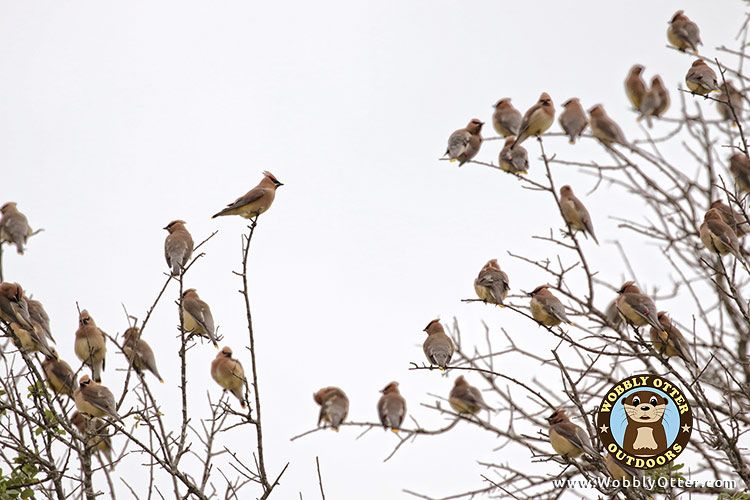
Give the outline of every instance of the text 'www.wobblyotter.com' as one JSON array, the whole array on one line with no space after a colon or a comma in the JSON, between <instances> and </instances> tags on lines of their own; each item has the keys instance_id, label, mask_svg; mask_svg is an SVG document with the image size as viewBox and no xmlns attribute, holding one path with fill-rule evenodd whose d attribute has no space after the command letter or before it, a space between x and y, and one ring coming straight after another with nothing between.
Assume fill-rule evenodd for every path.
<instances>
[{"instance_id":1,"label":"text 'www.wobblyotter.com'","mask_svg":"<svg viewBox=\"0 0 750 500\"><path fill-rule=\"evenodd\" d=\"M567 488L571 489L580 488L617 488L621 487L630 488L642 488L648 490L672 488L683 488L720 489L735 490L737 487L737 480L694 480L679 478L662 477L652 478L647 477L619 480L601 477L594 479L558 479L553 481L553 485L557 488Z\"/></svg>"}]
</instances>

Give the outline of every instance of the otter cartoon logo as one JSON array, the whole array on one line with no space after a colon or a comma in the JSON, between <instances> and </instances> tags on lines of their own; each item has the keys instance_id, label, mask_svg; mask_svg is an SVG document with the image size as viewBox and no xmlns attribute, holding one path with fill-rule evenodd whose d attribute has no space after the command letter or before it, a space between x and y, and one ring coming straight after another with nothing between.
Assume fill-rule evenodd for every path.
<instances>
[{"instance_id":1,"label":"otter cartoon logo","mask_svg":"<svg viewBox=\"0 0 750 500\"><path fill-rule=\"evenodd\" d=\"M672 383L661 377L647 374L641 374L632 376L619 382L608 391L601 404L597 416L598 435L603 444L613 458L626 465L640 469L650 469L662 466L674 460L687 447L692 429L692 411L682 391Z\"/></svg>"}]
</instances>

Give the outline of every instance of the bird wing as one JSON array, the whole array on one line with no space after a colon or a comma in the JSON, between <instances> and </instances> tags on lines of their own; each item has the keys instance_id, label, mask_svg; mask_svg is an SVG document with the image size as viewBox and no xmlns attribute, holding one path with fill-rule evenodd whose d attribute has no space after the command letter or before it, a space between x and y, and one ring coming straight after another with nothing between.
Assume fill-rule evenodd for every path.
<instances>
[{"instance_id":1,"label":"bird wing","mask_svg":"<svg viewBox=\"0 0 750 500\"><path fill-rule=\"evenodd\" d=\"M707 221L707 223L709 229L714 236L719 238L721 242L725 244L728 247L732 249L735 253L739 253L736 240L732 238L732 233L727 230L726 224L717 220L711 219Z\"/></svg>"},{"instance_id":2,"label":"bird wing","mask_svg":"<svg viewBox=\"0 0 750 500\"><path fill-rule=\"evenodd\" d=\"M116 407L114 395L112 393L107 387L100 385L93 387L88 387L85 392L86 401L110 415L116 415Z\"/></svg>"},{"instance_id":3,"label":"bird wing","mask_svg":"<svg viewBox=\"0 0 750 500\"><path fill-rule=\"evenodd\" d=\"M450 158L456 158L465 152L470 142L471 134L464 129L459 129L451 134L448 141L448 147L447 152Z\"/></svg>"},{"instance_id":4,"label":"bird wing","mask_svg":"<svg viewBox=\"0 0 750 500\"><path fill-rule=\"evenodd\" d=\"M571 422L564 422L556 425L555 428L556 432L566 439L572 444L578 448L585 451L590 454L597 455L597 454L590 443L589 437L585 430Z\"/></svg>"},{"instance_id":5,"label":"bird wing","mask_svg":"<svg viewBox=\"0 0 750 500\"><path fill-rule=\"evenodd\" d=\"M34 300L28 300L27 304L31 320L39 324L47 337L54 342L54 339L51 334L50 323L49 317L40 301Z\"/></svg>"},{"instance_id":6,"label":"bird wing","mask_svg":"<svg viewBox=\"0 0 750 500\"><path fill-rule=\"evenodd\" d=\"M65 363L61 362L57 362L52 364L51 368L51 372L72 392L77 388L77 383L75 379L75 376L70 366Z\"/></svg>"},{"instance_id":7,"label":"bird wing","mask_svg":"<svg viewBox=\"0 0 750 500\"><path fill-rule=\"evenodd\" d=\"M266 188L260 186L256 186L244 195L240 197L236 200L228 205L223 211L231 210L243 207L258 200L266 194Z\"/></svg>"},{"instance_id":8,"label":"bird wing","mask_svg":"<svg viewBox=\"0 0 750 500\"><path fill-rule=\"evenodd\" d=\"M201 300L193 299L188 299L184 301L184 307L189 314L212 336L214 332L214 323L209 306Z\"/></svg>"}]
</instances>

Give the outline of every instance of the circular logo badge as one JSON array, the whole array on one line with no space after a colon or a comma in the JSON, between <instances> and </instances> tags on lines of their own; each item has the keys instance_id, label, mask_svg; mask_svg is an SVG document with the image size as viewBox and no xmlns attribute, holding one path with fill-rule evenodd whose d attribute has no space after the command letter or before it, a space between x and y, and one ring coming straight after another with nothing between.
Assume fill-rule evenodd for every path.
<instances>
[{"instance_id":1,"label":"circular logo badge","mask_svg":"<svg viewBox=\"0 0 750 500\"><path fill-rule=\"evenodd\" d=\"M609 390L602 401L597 414L597 432L602 443L611 456L622 464L640 469L651 469L662 466L674 460L687 447L692 429L692 411L688 402L681 389L662 377L648 374L637 374L622 380Z\"/></svg>"}]
</instances>

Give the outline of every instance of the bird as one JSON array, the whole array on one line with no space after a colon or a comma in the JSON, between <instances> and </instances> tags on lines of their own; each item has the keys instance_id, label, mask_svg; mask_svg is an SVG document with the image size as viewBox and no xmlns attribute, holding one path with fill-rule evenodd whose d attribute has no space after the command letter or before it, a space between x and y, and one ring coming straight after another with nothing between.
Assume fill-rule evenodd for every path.
<instances>
[{"instance_id":1,"label":"bird","mask_svg":"<svg viewBox=\"0 0 750 500\"><path fill-rule=\"evenodd\" d=\"M719 91L719 86L716 73L701 59L696 59L692 64L686 75L685 79L688 89L694 94L705 96L714 91Z\"/></svg>"},{"instance_id":2,"label":"bird","mask_svg":"<svg viewBox=\"0 0 750 500\"><path fill-rule=\"evenodd\" d=\"M394 433L398 433L405 417L406 411L406 404L405 400L401 395L398 386L398 382L391 382L381 391L382 395L379 400L377 406L379 418L381 423L385 429L390 428Z\"/></svg>"},{"instance_id":3,"label":"bird","mask_svg":"<svg viewBox=\"0 0 750 500\"><path fill-rule=\"evenodd\" d=\"M667 89L664 85L659 75L657 75L652 78L651 83L651 90L655 89L659 97L659 103L653 115L660 118L667 111L670 106L670 100L669 93Z\"/></svg>"},{"instance_id":4,"label":"bird","mask_svg":"<svg viewBox=\"0 0 750 500\"><path fill-rule=\"evenodd\" d=\"M642 326L649 325L657 329L662 329L658 319L656 307L652 299L642 293L636 285L634 281L626 281L618 291L619 296L616 303L617 309L627 323L637 328Z\"/></svg>"},{"instance_id":5,"label":"bird","mask_svg":"<svg viewBox=\"0 0 750 500\"><path fill-rule=\"evenodd\" d=\"M72 398L74 393L78 386L73 370L67 362L54 356L46 356L41 365L48 384L54 393L59 394L66 395Z\"/></svg>"},{"instance_id":6,"label":"bird","mask_svg":"<svg viewBox=\"0 0 750 500\"><path fill-rule=\"evenodd\" d=\"M210 339L214 346L218 349L218 342L215 333L214 320L210 309L207 303L200 299L195 289L191 288L184 291L182 297L182 311L183 327L185 331Z\"/></svg>"},{"instance_id":7,"label":"bird","mask_svg":"<svg viewBox=\"0 0 750 500\"><path fill-rule=\"evenodd\" d=\"M105 369L106 347L106 337L103 331L98 328L94 320L90 315L87 310L82 310L79 315L79 327L76 333L74 348L76 355L83 363L91 368L92 372L92 377L95 382L101 382L101 372Z\"/></svg>"},{"instance_id":8,"label":"bird","mask_svg":"<svg viewBox=\"0 0 750 500\"><path fill-rule=\"evenodd\" d=\"M446 369L454 353L454 346L453 342L445 332L443 327L438 319L434 319L422 330L428 334L423 344L423 350L430 364L438 366L443 371Z\"/></svg>"},{"instance_id":9,"label":"bird","mask_svg":"<svg viewBox=\"0 0 750 500\"><path fill-rule=\"evenodd\" d=\"M580 427L570 421L564 408L557 408L547 419L549 426L549 440L555 452L566 458L571 459L577 458L585 452L593 456L599 456L598 452L591 446L591 441L587 433Z\"/></svg>"},{"instance_id":10,"label":"bird","mask_svg":"<svg viewBox=\"0 0 750 500\"><path fill-rule=\"evenodd\" d=\"M325 387L316 392L313 396L316 403L321 407L319 412L318 427L323 423L331 427L334 431L338 431L340 426L346 418L349 410L349 400L345 393L338 387Z\"/></svg>"},{"instance_id":11,"label":"bird","mask_svg":"<svg viewBox=\"0 0 750 500\"><path fill-rule=\"evenodd\" d=\"M569 99L563 103L563 110L559 118L559 122L561 127L569 138L569 144L575 144L577 137L578 139L588 125L588 120L579 99L574 97Z\"/></svg>"},{"instance_id":12,"label":"bird","mask_svg":"<svg viewBox=\"0 0 750 500\"><path fill-rule=\"evenodd\" d=\"M25 329L33 330L33 326L28 309L28 304L24 294L23 289L18 283L2 282L0 285L0 318L11 325L14 323Z\"/></svg>"},{"instance_id":13,"label":"bird","mask_svg":"<svg viewBox=\"0 0 750 500\"><path fill-rule=\"evenodd\" d=\"M711 203L710 208L715 209L719 212L724 222L729 225L738 237L748 232L748 222L745 217L745 216L735 211L728 205L719 200L716 200Z\"/></svg>"},{"instance_id":14,"label":"bird","mask_svg":"<svg viewBox=\"0 0 750 500\"><path fill-rule=\"evenodd\" d=\"M0 243L5 242L11 243L15 245L17 253L21 255L24 253L27 240L33 233L28 223L27 217L17 209L17 203L12 201L4 204L0 208L0 213L2 216L0 219Z\"/></svg>"},{"instance_id":15,"label":"bird","mask_svg":"<svg viewBox=\"0 0 750 500\"><path fill-rule=\"evenodd\" d=\"M733 229L724 221L719 210L712 208L707 211L704 217L704 220L699 229L700 239L708 250L722 256L731 253L737 258L742 260L741 247L737 236Z\"/></svg>"},{"instance_id":16,"label":"bird","mask_svg":"<svg viewBox=\"0 0 750 500\"><path fill-rule=\"evenodd\" d=\"M449 403L453 410L460 414L466 414L475 415L482 410L493 411L485 402L481 393L477 388L470 385L462 375L455 379L454 385L449 395Z\"/></svg>"},{"instance_id":17,"label":"bird","mask_svg":"<svg viewBox=\"0 0 750 500\"><path fill-rule=\"evenodd\" d=\"M87 419L81 412L75 411L70 418L70 422L75 426L82 437L87 438L86 442L86 446L93 450L96 449L100 456L104 456L110 467L110 470L114 469L114 465L112 453L112 444L111 437L106 431L106 422L100 419L96 418Z\"/></svg>"},{"instance_id":18,"label":"bird","mask_svg":"<svg viewBox=\"0 0 750 500\"><path fill-rule=\"evenodd\" d=\"M560 300L549 291L549 285L545 285L537 286L529 295L531 296L530 307L533 318L542 325L549 327L557 326L562 323L570 323L565 311L565 308Z\"/></svg>"},{"instance_id":19,"label":"bird","mask_svg":"<svg viewBox=\"0 0 750 500\"><path fill-rule=\"evenodd\" d=\"M658 311L657 316L661 327L660 329L650 328L650 337L654 350L667 357L677 356L683 359L687 363L695 367L698 367L690 352L690 348L689 344L681 332L673 323L665 311Z\"/></svg>"},{"instance_id":20,"label":"bird","mask_svg":"<svg viewBox=\"0 0 750 500\"><path fill-rule=\"evenodd\" d=\"M495 103L494 108L495 110L492 119L493 127L498 134L503 137L514 136L518 134L522 119L522 114L511 104L511 98L502 98Z\"/></svg>"},{"instance_id":21,"label":"bird","mask_svg":"<svg viewBox=\"0 0 750 500\"><path fill-rule=\"evenodd\" d=\"M645 119L646 123L649 128L653 127L652 117L657 116L657 112L661 106L661 92L658 86L652 85L646 92L641 100L640 108L638 109L639 113L638 121Z\"/></svg>"},{"instance_id":22,"label":"bird","mask_svg":"<svg viewBox=\"0 0 750 500\"><path fill-rule=\"evenodd\" d=\"M500 169L506 172L517 174L527 174L529 166L528 161L528 154L526 149L519 145L513 148L512 145L515 140L515 136L508 136L500 153L498 158Z\"/></svg>"},{"instance_id":23,"label":"bird","mask_svg":"<svg viewBox=\"0 0 750 500\"><path fill-rule=\"evenodd\" d=\"M18 341L18 347L28 353L35 352L39 352L46 356L56 357L54 350L49 344L41 326L32 320L32 324L31 328L19 326L21 325L15 322L11 323L11 329Z\"/></svg>"},{"instance_id":24,"label":"bird","mask_svg":"<svg viewBox=\"0 0 750 500\"><path fill-rule=\"evenodd\" d=\"M730 157L729 162L730 164L729 169L733 176L737 187L739 190L745 193L750 193L750 158L742 153L735 153Z\"/></svg>"},{"instance_id":25,"label":"bird","mask_svg":"<svg viewBox=\"0 0 750 500\"><path fill-rule=\"evenodd\" d=\"M621 481L634 478L635 477L641 477L644 473L640 470L617 461L611 454L608 453L604 455L603 459L605 466L613 479Z\"/></svg>"},{"instance_id":26,"label":"bird","mask_svg":"<svg viewBox=\"0 0 750 500\"><path fill-rule=\"evenodd\" d=\"M39 326L42 330L46 337L54 342L54 338L52 337L49 317L41 302L37 300L26 298L29 315L31 322Z\"/></svg>"},{"instance_id":27,"label":"bird","mask_svg":"<svg viewBox=\"0 0 750 500\"><path fill-rule=\"evenodd\" d=\"M568 185L563 185L560 190L560 206L563 217L572 232L580 231L589 236L594 240L597 245L599 244L594 232L593 226L589 212L580 200L574 194L572 188Z\"/></svg>"},{"instance_id":28,"label":"bird","mask_svg":"<svg viewBox=\"0 0 750 500\"><path fill-rule=\"evenodd\" d=\"M733 122L733 125L736 125L735 120L735 113L738 120L742 120L743 96L741 92L737 89L731 81L727 81L721 84L722 91L717 97L717 110L723 120Z\"/></svg>"},{"instance_id":29,"label":"bird","mask_svg":"<svg viewBox=\"0 0 750 500\"><path fill-rule=\"evenodd\" d=\"M232 351L230 347L224 346L217 354L211 365L211 377L226 391L230 391L240 402L242 408L246 408L246 403L244 393L246 382L244 371L240 362L236 359L232 357Z\"/></svg>"},{"instance_id":30,"label":"bird","mask_svg":"<svg viewBox=\"0 0 750 500\"><path fill-rule=\"evenodd\" d=\"M264 170L263 177L259 184L230 204L225 208L211 217L215 218L220 216L237 215L247 219L252 219L267 211L270 207L275 197L275 193L277 188L284 185L270 172Z\"/></svg>"},{"instance_id":31,"label":"bird","mask_svg":"<svg viewBox=\"0 0 750 500\"><path fill-rule=\"evenodd\" d=\"M683 52L690 48L695 54L699 53L697 47L702 44L700 33L698 26L685 15L683 10L678 10L673 16L670 21L667 33L668 40L671 45Z\"/></svg>"},{"instance_id":32,"label":"bird","mask_svg":"<svg viewBox=\"0 0 750 500\"><path fill-rule=\"evenodd\" d=\"M108 416L119 419L116 409L115 399L113 393L106 387L91 379L88 375L84 374L79 381L79 386L74 392L74 400L78 411L91 417L101 417Z\"/></svg>"},{"instance_id":33,"label":"bird","mask_svg":"<svg viewBox=\"0 0 750 500\"><path fill-rule=\"evenodd\" d=\"M536 103L524 114L516 139L512 147L522 143L529 137L534 136L540 136L550 128L554 121L555 114L555 110L553 102L550 96L545 92L543 92Z\"/></svg>"},{"instance_id":34,"label":"bird","mask_svg":"<svg viewBox=\"0 0 750 500\"><path fill-rule=\"evenodd\" d=\"M168 224L165 228L169 233L165 240L165 257L168 265L171 269L171 276L178 276L182 273L182 269L186 266L190 259L194 248L194 243L191 235L185 227L185 222L181 220L174 220Z\"/></svg>"},{"instance_id":35,"label":"bird","mask_svg":"<svg viewBox=\"0 0 750 500\"><path fill-rule=\"evenodd\" d=\"M483 266L474 282L474 288L478 297L486 303L494 304L503 307L503 302L507 296L510 289L508 275L502 271L496 259L491 259Z\"/></svg>"},{"instance_id":36,"label":"bird","mask_svg":"<svg viewBox=\"0 0 750 500\"><path fill-rule=\"evenodd\" d=\"M149 344L140 337L140 329L136 327L130 327L124 333L123 351L132 366L139 374L146 370L150 371L161 383L165 383L157 368L154 353Z\"/></svg>"},{"instance_id":37,"label":"bird","mask_svg":"<svg viewBox=\"0 0 750 500\"><path fill-rule=\"evenodd\" d=\"M642 77L642 73L645 68L639 64L635 64L630 69L624 83L627 96L631 103L634 109L639 110L641 106L642 100L647 91L645 82Z\"/></svg>"},{"instance_id":38,"label":"bird","mask_svg":"<svg viewBox=\"0 0 750 500\"><path fill-rule=\"evenodd\" d=\"M473 118L466 127L455 131L449 136L447 149L445 153L451 162L458 161L459 167L473 159L479 151L483 140L481 134L481 130L484 124L480 119Z\"/></svg>"},{"instance_id":39,"label":"bird","mask_svg":"<svg viewBox=\"0 0 750 500\"><path fill-rule=\"evenodd\" d=\"M598 104L589 109L589 122L592 134L595 137L606 146L610 146L614 143L616 144L627 145L626 139L622 130L617 123L609 117L601 104Z\"/></svg>"},{"instance_id":40,"label":"bird","mask_svg":"<svg viewBox=\"0 0 750 500\"><path fill-rule=\"evenodd\" d=\"M615 330L620 332L622 325L622 318L617 307L617 299L613 299L608 305L605 311L605 316L609 326Z\"/></svg>"}]
</instances>

